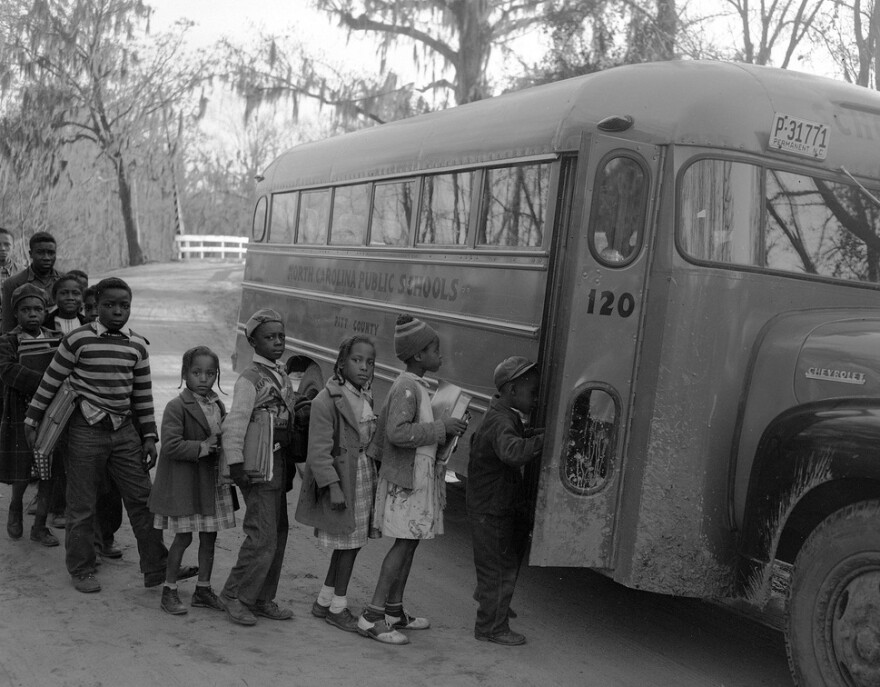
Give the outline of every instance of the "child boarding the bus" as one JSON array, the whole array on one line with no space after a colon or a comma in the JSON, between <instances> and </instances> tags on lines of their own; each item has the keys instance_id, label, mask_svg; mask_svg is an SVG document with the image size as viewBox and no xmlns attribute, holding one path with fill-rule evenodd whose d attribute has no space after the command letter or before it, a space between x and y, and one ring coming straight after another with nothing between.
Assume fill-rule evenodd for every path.
<instances>
[{"instance_id":1,"label":"child boarding the bus","mask_svg":"<svg viewBox=\"0 0 880 687\"><path fill-rule=\"evenodd\" d=\"M514 356L504 360L494 370L494 382L498 393L493 397L482 422L471 438L466 495L467 510L472 534L473 551L477 580L475 599L479 602L474 633L476 639L511 646L525 644L525 636L509 629L509 606L528 541L529 521L526 495L523 484L522 467L541 456L543 445L543 431L536 432L526 429L525 425L537 401L538 375L535 364L524 357Z\"/></svg>"},{"instance_id":2,"label":"child boarding the bus","mask_svg":"<svg viewBox=\"0 0 880 687\"><path fill-rule=\"evenodd\" d=\"M234 385L232 406L222 425L223 449L232 479L243 493L246 509L243 520L245 539L240 548L236 563L229 575L220 596L229 620L242 625L255 625L259 616L274 620L292 619L292 611L274 602L288 537L289 524L285 488L286 454L289 444L289 430L294 417L295 394L283 364L279 362L285 350L286 332L281 315L272 309L260 309L249 318L245 326L246 339L254 351L252 363L244 369ZM249 427L256 425L255 411L261 411L271 417L273 445L268 448L271 471L256 480L245 471L245 451L259 451L259 446L246 443Z\"/></svg>"},{"instance_id":3,"label":"child boarding the bus","mask_svg":"<svg viewBox=\"0 0 880 687\"><path fill-rule=\"evenodd\" d=\"M198 580L191 601L192 606L224 611L224 607L212 589L210 583L214 560L215 545L218 531L235 527L234 500L229 481L221 476L226 472L221 449L221 426L226 414L224 405L213 389L216 382L219 389L219 359L216 353L206 346L197 346L186 351L182 358L181 380L185 385L180 394L166 405L161 424L161 446L155 478L148 504L154 515L154 527L173 533L174 539L169 549L160 608L171 615L186 615L187 609L179 597L177 579L184 552L192 542L193 531L199 533Z\"/></svg>"},{"instance_id":4,"label":"child boarding the bus","mask_svg":"<svg viewBox=\"0 0 880 687\"><path fill-rule=\"evenodd\" d=\"M298 522L316 527L315 533L322 545L333 549L327 574L311 613L343 631L358 632L358 619L351 614L347 606L347 590L358 551L367 543L376 479L375 465L366 452L374 433L377 419L373 412L370 388L373 377L376 353L373 341L364 335L352 335L341 343L332 377L311 403L311 416L309 424L308 456L303 474L303 483L295 517Z\"/></svg>"},{"instance_id":5,"label":"child boarding the bus","mask_svg":"<svg viewBox=\"0 0 880 687\"><path fill-rule=\"evenodd\" d=\"M383 536L392 537L394 541L383 562L373 597L358 620L358 633L384 643L405 645L410 641L400 630L427 629L430 624L426 618L410 616L403 607L403 596L416 548L420 541L443 533L443 509L445 505L445 468L436 464L437 447L453 437L462 435L467 426L465 421L451 417L434 419L424 374L438 371L442 363L439 336L428 324L409 315L399 315L396 324L394 342L396 356L405 363L406 369L394 382L385 399L372 446L381 451L381 466L373 515L375 526Z\"/></svg>"}]
</instances>

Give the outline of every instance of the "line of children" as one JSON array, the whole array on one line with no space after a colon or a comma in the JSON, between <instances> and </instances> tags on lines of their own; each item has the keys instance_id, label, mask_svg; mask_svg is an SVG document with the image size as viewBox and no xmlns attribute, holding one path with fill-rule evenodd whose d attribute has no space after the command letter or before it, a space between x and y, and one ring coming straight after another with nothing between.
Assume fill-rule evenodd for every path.
<instances>
[{"instance_id":1,"label":"line of children","mask_svg":"<svg viewBox=\"0 0 880 687\"><path fill-rule=\"evenodd\" d=\"M294 614L274 601L288 534L285 449L289 445L296 397L281 360L286 338L282 316L270 309L259 310L246 323L246 336L254 351L253 360L236 381L229 415L213 388L219 384L219 359L204 345L190 349L183 356L181 378L185 388L164 409L160 459L153 488L146 473L157 462L146 341L124 327L129 317L131 291L123 281L109 278L95 287L98 322L71 329L39 386L16 368L14 350L17 339L53 334L40 328L46 300L33 285L22 286L12 298L20 327L0 339L0 377L7 385L6 409L20 408L22 431L31 446L33 429L61 382L69 376L82 400L71 422L71 524L67 532L67 564L78 591L98 591L92 540L96 475L104 463L125 485L126 504L138 544L146 587L164 583L160 608L174 615L186 614L176 582L200 572L190 605L225 611L232 622L253 626L259 616L284 621ZM434 417L424 375L442 366L439 334L426 323L405 314L397 319L394 338L395 354L407 367L391 387L377 420L370 391L377 354L374 342L357 334L341 343L332 378L311 403L307 460L295 519L314 528L321 544L333 550L325 579L311 612L337 628L390 644L407 644L406 630L428 629L431 623L404 610L403 597L418 543L443 533L446 470L436 464L437 448L467 429L464 420ZM526 431L524 423L536 404L538 381L534 362L515 356L500 363L493 376L498 393L471 441L467 503L477 577L475 638L504 645L523 644L526 638L509 629L510 603L528 537L528 520L521 468L542 454L543 434ZM348 610L347 591L356 558L369 537L392 537L371 601L357 618ZM274 419L273 476L268 482L252 482L244 470L245 435L257 409L270 408ZM235 496L226 474L243 492L247 509L243 525L246 538L219 598L210 587L217 531L235 526ZM199 532L199 568L180 567L193 532ZM50 547L45 520L45 494L30 537ZM64 276L55 289L61 315L67 314L65 290L78 290ZM112 370L99 371L89 362L97 357L112 361ZM170 552L163 546L161 529L175 534ZM21 494L17 519L10 514L9 528L21 523ZM0 441L10 432L5 412ZM37 390L28 410L26 398ZM378 479L374 462L382 460Z\"/></svg>"}]
</instances>

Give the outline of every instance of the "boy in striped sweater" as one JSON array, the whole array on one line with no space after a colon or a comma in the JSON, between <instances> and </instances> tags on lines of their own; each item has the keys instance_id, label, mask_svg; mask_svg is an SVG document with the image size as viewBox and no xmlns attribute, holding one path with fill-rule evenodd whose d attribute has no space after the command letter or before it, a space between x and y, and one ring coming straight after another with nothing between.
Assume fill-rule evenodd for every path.
<instances>
[{"instance_id":1,"label":"boy in striped sweater","mask_svg":"<svg viewBox=\"0 0 880 687\"><path fill-rule=\"evenodd\" d=\"M76 589L82 592L98 592L101 587L95 576L95 508L98 485L106 466L121 492L137 542L145 587L159 586L164 580L167 552L160 530L154 529L152 516L147 506L151 483L148 473L158 459L155 444L158 437L153 408L147 340L125 327L130 315L131 289L122 279L108 278L96 284L98 319L73 330L64 338L31 402L25 421L31 445L46 409L67 377L79 400L68 425L66 564ZM193 576L198 569L184 568L178 578Z\"/></svg>"}]
</instances>

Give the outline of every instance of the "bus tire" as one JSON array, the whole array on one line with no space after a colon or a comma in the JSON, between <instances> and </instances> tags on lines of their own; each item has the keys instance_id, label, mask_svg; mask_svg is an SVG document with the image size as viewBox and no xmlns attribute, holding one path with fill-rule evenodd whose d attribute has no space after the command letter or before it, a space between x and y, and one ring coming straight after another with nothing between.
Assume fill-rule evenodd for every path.
<instances>
[{"instance_id":1,"label":"bus tire","mask_svg":"<svg viewBox=\"0 0 880 687\"><path fill-rule=\"evenodd\" d=\"M785 640L789 664L795 683L801 687L864 687L880 685L880 534L880 500L871 500L850 505L831 514L810 535L796 558L789 591L786 634Z\"/></svg>"},{"instance_id":2,"label":"bus tire","mask_svg":"<svg viewBox=\"0 0 880 687\"><path fill-rule=\"evenodd\" d=\"M313 362L308 365L303 373L301 380L299 384L298 393L307 395L313 391L312 398L319 391L324 388L324 382L321 368Z\"/></svg>"}]
</instances>

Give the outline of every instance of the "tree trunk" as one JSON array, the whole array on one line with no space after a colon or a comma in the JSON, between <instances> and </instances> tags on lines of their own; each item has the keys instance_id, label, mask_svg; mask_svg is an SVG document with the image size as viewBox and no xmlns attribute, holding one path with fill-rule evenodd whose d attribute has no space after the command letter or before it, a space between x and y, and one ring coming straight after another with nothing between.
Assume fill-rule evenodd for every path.
<instances>
[{"instance_id":1,"label":"tree trunk","mask_svg":"<svg viewBox=\"0 0 880 687\"><path fill-rule=\"evenodd\" d=\"M144 257L139 242L133 207L131 186L125 171L124 161L120 158L115 159L118 186L118 190L129 257L129 265L134 266L144 264Z\"/></svg>"}]
</instances>

